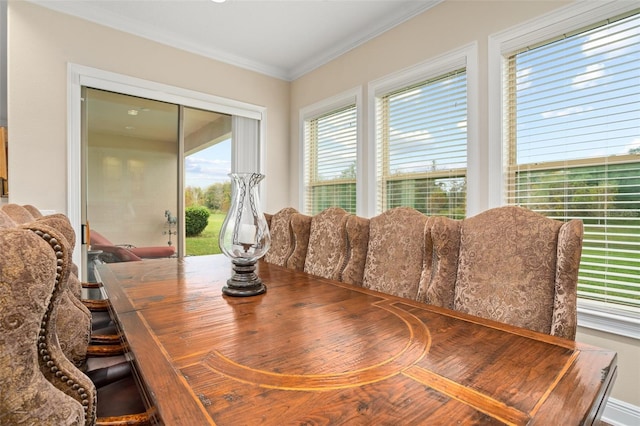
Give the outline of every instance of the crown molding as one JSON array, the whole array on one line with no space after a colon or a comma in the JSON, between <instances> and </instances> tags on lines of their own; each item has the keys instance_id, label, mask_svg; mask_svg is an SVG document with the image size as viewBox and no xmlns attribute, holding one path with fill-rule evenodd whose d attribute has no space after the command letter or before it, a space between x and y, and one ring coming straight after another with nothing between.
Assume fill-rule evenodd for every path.
<instances>
[{"instance_id":1,"label":"crown molding","mask_svg":"<svg viewBox=\"0 0 640 426\"><path fill-rule=\"evenodd\" d=\"M406 4L395 13L387 16L385 20L375 27L373 27L367 32L346 40L321 54L300 64L288 71L286 80L293 81L348 52L399 25L424 12L439 4L445 0L430 0L428 1L417 1Z\"/></svg>"},{"instance_id":2,"label":"crown molding","mask_svg":"<svg viewBox=\"0 0 640 426\"><path fill-rule=\"evenodd\" d=\"M315 69L421 13L440 3L445 0L422 0L403 4L398 7L396 12L388 15L384 21L373 27L368 31L346 39L325 52L303 61L293 68L287 68L279 67L260 62L184 38L167 33L145 23L100 9L91 2L81 1L66 1L62 2L46 0L26 0L31 3L61 13L75 17L185 51L272 77L287 81L292 81Z\"/></svg>"},{"instance_id":3,"label":"crown molding","mask_svg":"<svg viewBox=\"0 0 640 426\"><path fill-rule=\"evenodd\" d=\"M71 2L62 2L43 0L26 0L32 3L45 8L114 29L198 55L280 79L287 79L287 73L282 69L253 61L249 59L235 55L225 51L196 43L187 39L170 35L142 22L124 17L104 10L98 9L90 2L75 1Z\"/></svg>"}]
</instances>

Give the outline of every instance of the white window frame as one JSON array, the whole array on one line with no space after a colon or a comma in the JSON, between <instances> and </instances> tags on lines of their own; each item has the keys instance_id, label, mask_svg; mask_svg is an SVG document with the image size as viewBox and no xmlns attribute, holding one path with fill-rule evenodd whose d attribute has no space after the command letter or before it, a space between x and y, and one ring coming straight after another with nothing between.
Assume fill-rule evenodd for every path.
<instances>
[{"instance_id":1,"label":"white window frame","mask_svg":"<svg viewBox=\"0 0 640 426\"><path fill-rule=\"evenodd\" d=\"M478 74L477 43L474 42L390 75L370 82L368 86L368 137L367 151L369 155L367 159L367 180L369 184L366 211L369 217L379 214L376 208L378 204L376 186L378 177L376 171L376 155L378 142L376 120L378 99L391 92L444 74L465 67L467 77L467 168L466 172L467 182L467 216L473 215L481 211L482 180L480 178L480 155L478 131L478 110L479 106L478 91Z\"/></svg>"},{"instance_id":2,"label":"white window frame","mask_svg":"<svg viewBox=\"0 0 640 426\"><path fill-rule=\"evenodd\" d=\"M304 211L306 196L306 183L308 180L308 168L305 162L307 146L306 147L305 122L339 109L355 104L356 108L356 145L357 149L356 170L356 214L360 215L364 215L365 190L364 183L365 170L364 169L365 162L363 160L367 154L364 150L362 126L362 87L359 86L300 109L299 118L299 163L298 177L300 175L298 211Z\"/></svg>"},{"instance_id":3,"label":"white window frame","mask_svg":"<svg viewBox=\"0 0 640 426\"><path fill-rule=\"evenodd\" d=\"M488 89L489 133L488 158L489 207L496 207L505 204L504 176L507 165L504 161L505 132L503 126L503 117L507 110L503 102L503 84L506 56L514 51L579 29L604 19L625 13L638 7L637 2L614 1L610 2L579 2L564 7L517 26L489 36L488 41L488 55L489 85ZM584 327L629 337L640 339L640 314L622 307L612 307L601 302L578 299L578 325Z\"/></svg>"}]
</instances>

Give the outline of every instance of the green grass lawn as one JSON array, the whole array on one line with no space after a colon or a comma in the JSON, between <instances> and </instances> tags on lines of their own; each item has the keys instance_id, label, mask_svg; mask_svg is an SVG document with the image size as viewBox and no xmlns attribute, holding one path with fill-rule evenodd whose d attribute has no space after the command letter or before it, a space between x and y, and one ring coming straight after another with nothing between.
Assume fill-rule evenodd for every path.
<instances>
[{"instance_id":1,"label":"green grass lawn","mask_svg":"<svg viewBox=\"0 0 640 426\"><path fill-rule=\"evenodd\" d=\"M185 246L186 255L189 256L200 255L217 254L221 253L218 242L219 231L226 215L222 213L212 213L208 219L208 224L204 231L198 236L186 238Z\"/></svg>"}]
</instances>

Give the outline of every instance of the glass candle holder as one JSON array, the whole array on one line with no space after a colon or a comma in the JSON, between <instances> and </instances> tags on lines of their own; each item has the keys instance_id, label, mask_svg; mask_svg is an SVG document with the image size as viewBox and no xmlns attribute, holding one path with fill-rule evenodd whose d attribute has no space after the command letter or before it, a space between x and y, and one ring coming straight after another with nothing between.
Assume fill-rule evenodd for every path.
<instances>
[{"instance_id":1,"label":"glass candle holder","mask_svg":"<svg viewBox=\"0 0 640 426\"><path fill-rule=\"evenodd\" d=\"M232 183L232 203L223 223L219 236L219 245L223 253L231 259L233 272L232 276L222 290L224 294L231 296L251 296L261 294L266 291L266 287L255 272L255 265L258 259L266 254L271 244L271 240L267 222L260 206L258 191L258 184L265 176L258 173L229 173Z\"/></svg>"}]
</instances>

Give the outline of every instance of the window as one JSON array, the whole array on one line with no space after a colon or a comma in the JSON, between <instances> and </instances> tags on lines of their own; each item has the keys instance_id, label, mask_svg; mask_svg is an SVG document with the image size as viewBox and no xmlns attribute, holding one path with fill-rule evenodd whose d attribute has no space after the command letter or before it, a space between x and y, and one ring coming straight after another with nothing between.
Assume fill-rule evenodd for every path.
<instances>
[{"instance_id":1,"label":"window","mask_svg":"<svg viewBox=\"0 0 640 426\"><path fill-rule=\"evenodd\" d=\"M428 215L443 215L453 218L465 218L467 185L467 74L464 57L459 57L444 67L437 67L437 72L428 72L429 76L413 83L379 93L376 99L376 129L377 213L399 206L412 207Z\"/></svg>"},{"instance_id":2,"label":"window","mask_svg":"<svg viewBox=\"0 0 640 426\"><path fill-rule=\"evenodd\" d=\"M357 109L355 104L350 104L304 121L305 158L305 200L304 209L306 214L315 214L329 207L336 206L341 207L351 213L356 213L356 182L357 160Z\"/></svg>"},{"instance_id":3,"label":"window","mask_svg":"<svg viewBox=\"0 0 640 426\"><path fill-rule=\"evenodd\" d=\"M558 39L546 41L506 55L505 84L506 129L505 184L507 202L523 206L560 220L583 219L585 232L577 293L581 299L600 302L636 312L640 311L640 164L640 15L637 10L564 35Z\"/></svg>"}]
</instances>

